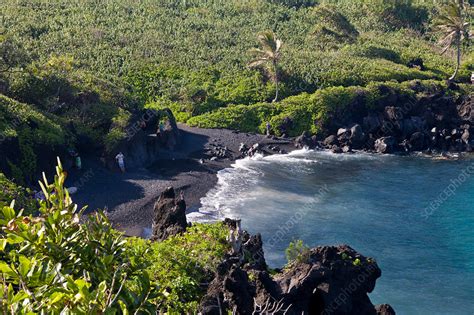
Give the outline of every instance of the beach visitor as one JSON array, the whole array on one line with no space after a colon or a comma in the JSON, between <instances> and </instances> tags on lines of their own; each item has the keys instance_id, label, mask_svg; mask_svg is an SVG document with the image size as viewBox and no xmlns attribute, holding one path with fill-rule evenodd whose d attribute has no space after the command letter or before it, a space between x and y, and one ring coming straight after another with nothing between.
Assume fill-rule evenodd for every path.
<instances>
[{"instance_id":1,"label":"beach visitor","mask_svg":"<svg viewBox=\"0 0 474 315\"><path fill-rule=\"evenodd\" d=\"M269 136L271 132L271 126L269 122L266 122L266 135Z\"/></svg>"},{"instance_id":2,"label":"beach visitor","mask_svg":"<svg viewBox=\"0 0 474 315\"><path fill-rule=\"evenodd\" d=\"M117 160L118 164L119 167L122 173L125 173L124 156L122 152L119 152L115 158Z\"/></svg>"},{"instance_id":3,"label":"beach visitor","mask_svg":"<svg viewBox=\"0 0 474 315\"><path fill-rule=\"evenodd\" d=\"M81 156L80 158L79 154L76 153L75 158L75 165L78 170L81 170L82 169L82 165Z\"/></svg>"},{"instance_id":4,"label":"beach visitor","mask_svg":"<svg viewBox=\"0 0 474 315\"><path fill-rule=\"evenodd\" d=\"M159 133L163 132L164 130L164 125L162 121L160 121L159 126Z\"/></svg>"}]
</instances>

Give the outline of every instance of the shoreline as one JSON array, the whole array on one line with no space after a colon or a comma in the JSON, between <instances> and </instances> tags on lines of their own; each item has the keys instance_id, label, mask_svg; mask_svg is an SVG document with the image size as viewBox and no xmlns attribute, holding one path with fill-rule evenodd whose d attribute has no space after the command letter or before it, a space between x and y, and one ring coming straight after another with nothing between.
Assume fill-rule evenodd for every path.
<instances>
[{"instance_id":1,"label":"shoreline","mask_svg":"<svg viewBox=\"0 0 474 315\"><path fill-rule=\"evenodd\" d=\"M69 186L80 186L78 193L73 196L73 200L81 207L88 204L86 214L99 209L107 209L109 218L115 227L129 236L144 236L151 227L153 219L153 207L161 192L168 186L172 186L178 191L183 191L187 205L187 214L198 210L200 206L200 201L217 183L217 173L221 170L228 168L237 160L244 157L238 149L243 142L249 149L256 143L260 143L261 151L266 155L271 155L277 153L288 153L298 149L291 138L286 139L270 137L264 135L234 131L225 129L209 129L190 127L180 123L181 144L173 151L163 150L159 155L157 160L151 166L147 167L128 170L125 174L121 174L117 171L104 168L98 158L85 158L83 162L83 170L79 172L71 172L68 182ZM225 157L215 158L217 152L223 152L225 148ZM108 186L115 188L103 189Z\"/></svg>"},{"instance_id":2,"label":"shoreline","mask_svg":"<svg viewBox=\"0 0 474 315\"><path fill-rule=\"evenodd\" d=\"M223 169L231 167L235 161L244 157L239 149L242 142L249 148L256 143L260 143L260 150L265 156L290 152L299 149L295 144L294 139L269 137L263 135L223 129L210 129L190 127L183 124L178 124L181 135L181 144L173 151L163 150L151 166L129 170L125 174L121 174L116 170L110 170L103 167L98 158L85 158L83 164L83 170L71 172L68 182L69 186L79 186L79 192L73 196L73 200L81 207L88 204L87 213L100 209L107 209L110 220L117 229L130 236L144 236L148 234L147 230L151 228L153 217L153 207L161 192L169 186L173 186L177 191L183 191L187 205L186 215L197 211L201 204L201 200L216 184L218 180L217 173ZM452 159L441 154L437 156L421 154L422 157L428 157L434 159ZM225 157L216 158L216 153L225 151ZM110 189L103 189L108 186L116 186ZM459 157L465 155L460 152ZM107 190L107 194L102 193Z\"/></svg>"}]
</instances>

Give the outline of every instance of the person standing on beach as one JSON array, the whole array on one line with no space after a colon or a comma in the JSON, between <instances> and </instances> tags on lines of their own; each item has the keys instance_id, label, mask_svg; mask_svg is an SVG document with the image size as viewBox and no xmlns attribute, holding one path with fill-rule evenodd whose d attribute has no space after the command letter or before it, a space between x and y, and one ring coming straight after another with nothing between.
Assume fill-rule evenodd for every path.
<instances>
[{"instance_id":1,"label":"person standing on beach","mask_svg":"<svg viewBox=\"0 0 474 315\"><path fill-rule=\"evenodd\" d=\"M80 170L82 169L82 163L80 155L76 153L75 158L75 164L77 169Z\"/></svg>"},{"instance_id":2,"label":"person standing on beach","mask_svg":"<svg viewBox=\"0 0 474 315\"><path fill-rule=\"evenodd\" d=\"M266 122L266 135L269 136L271 132L271 126L269 122Z\"/></svg>"},{"instance_id":3,"label":"person standing on beach","mask_svg":"<svg viewBox=\"0 0 474 315\"><path fill-rule=\"evenodd\" d=\"M122 173L125 173L125 171L124 156L122 152L119 152L115 158L117 160L118 164L119 167Z\"/></svg>"}]
</instances>

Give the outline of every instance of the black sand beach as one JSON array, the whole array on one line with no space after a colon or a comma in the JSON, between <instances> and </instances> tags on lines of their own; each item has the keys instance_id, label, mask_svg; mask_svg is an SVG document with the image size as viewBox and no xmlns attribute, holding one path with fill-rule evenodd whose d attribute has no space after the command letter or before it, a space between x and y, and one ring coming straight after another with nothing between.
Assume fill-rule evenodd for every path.
<instances>
[{"instance_id":1,"label":"black sand beach","mask_svg":"<svg viewBox=\"0 0 474 315\"><path fill-rule=\"evenodd\" d=\"M68 186L77 186L79 189L72 199L81 206L88 205L87 212L107 208L110 219L118 229L124 231L127 235L140 236L144 234L144 228L151 228L153 213L153 206L161 191L167 187L172 186L184 192L189 212L196 211L200 205L200 199L217 183L217 171L231 166L232 162L241 157L239 150L240 144L243 143L250 147L256 143L261 143L264 152L269 154L276 153L268 148L274 146L289 152L295 148L292 141L281 139L271 139L259 134L241 133L229 130L193 128L180 124L181 144L173 151L164 150L154 164L146 168L128 170L124 175L117 170L110 170L103 167L98 158L84 158L82 172L71 172L68 182ZM227 148L228 157L211 161L212 151L216 147Z\"/></svg>"}]
</instances>

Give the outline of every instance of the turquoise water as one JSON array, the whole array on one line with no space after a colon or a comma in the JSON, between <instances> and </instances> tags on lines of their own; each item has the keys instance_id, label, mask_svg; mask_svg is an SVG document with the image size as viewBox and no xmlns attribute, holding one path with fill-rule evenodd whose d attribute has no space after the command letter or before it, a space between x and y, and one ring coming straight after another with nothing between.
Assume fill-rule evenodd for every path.
<instances>
[{"instance_id":1,"label":"turquoise water","mask_svg":"<svg viewBox=\"0 0 474 315\"><path fill-rule=\"evenodd\" d=\"M220 217L241 217L244 228L254 233L260 232L264 238L266 259L272 267L285 264L284 250L292 239L301 239L310 246L346 243L366 256L374 257L382 270L382 276L377 282L376 289L370 296L374 304L390 303L399 314L474 314L474 160L466 159L454 161L436 160L418 157L379 156L366 154L336 155L324 152L298 151L288 155L237 161L233 168L220 172L218 185L202 201L201 214L194 214L194 219L206 219Z\"/></svg>"}]
</instances>

